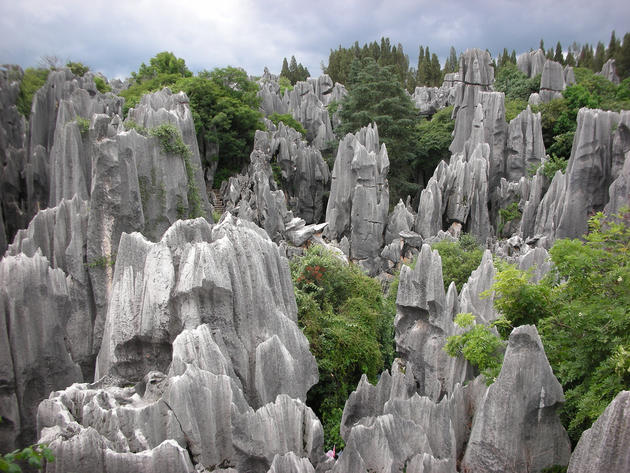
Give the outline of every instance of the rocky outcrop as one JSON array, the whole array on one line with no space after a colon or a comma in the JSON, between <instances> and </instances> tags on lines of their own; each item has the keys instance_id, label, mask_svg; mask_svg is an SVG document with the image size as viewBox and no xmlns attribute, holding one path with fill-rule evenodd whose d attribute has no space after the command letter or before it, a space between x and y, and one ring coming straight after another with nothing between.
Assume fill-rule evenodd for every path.
<instances>
[{"instance_id":1,"label":"rocky outcrop","mask_svg":"<svg viewBox=\"0 0 630 473\"><path fill-rule=\"evenodd\" d=\"M568 468L568 473L594 473L598 472L621 473L630 470L630 451L627 447L630 443L630 391L621 391L596 421L591 428L584 431L572 455Z\"/></svg>"},{"instance_id":2,"label":"rocky outcrop","mask_svg":"<svg viewBox=\"0 0 630 473\"><path fill-rule=\"evenodd\" d=\"M557 62L547 59L544 65L542 73L539 93L542 102L547 103L556 98L562 98L562 92L566 87L564 70L561 64Z\"/></svg>"},{"instance_id":3,"label":"rocky outcrop","mask_svg":"<svg viewBox=\"0 0 630 473\"><path fill-rule=\"evenodd\" d=\"M122 235L103 341L97 362L97 383L76 385L54 394L39 407L38 422L42 440L49 443L59 462L72 471L109 471L98 459L112 455L124 472L149 462L138 471L154 471L159 448L168 442L169 462L191 472L190 465L209 469L234 467L239 471L266 472L275 461L276 467L285 460L276 458L293 451L299 464L315 466L321 460L323 435L320 422L304 403L307 391L317 380L317 368L306 339L297 326L297 311L287 263L265 232L250 222L238 220L227 213L218 225L212 226L203 219L181 221L172 226L158 243L151 243L139 234ZM72 453L81 448L95 453L89 462Z\"/></svg>"},{"instance_id":4,"label":"rocky outcrop","mask_svg":"<svg viewBox=\"0 0 630 473\"><path fill-rule=\"evenodd\" d=\"M459 297L453 283L445 296L439 254L424 245L413 271L405 266L401 269L397 302L396 331L397 350L403 359L396 359L390 372L384 372L376 385L371 385L364 376L346 403L341 424L341 434L347 444L333 470L337 472L390 471L436 471L453 473L458 470L474 472L497 471L537 471L556 464L567 465L570 451L568 439L555 410L564 402L562 390L548 363L535 327L526 326L515 329L509 340L501 373L489 388L482 377L473 378L474 372L465 360L448 357L443 350L447 335L462 333L452 320L457 312L472 312L477 318L477 323L489 323L496 317L492 305L493 293L483 299L480 295L492 287L495 272L491 254L487 250L479 267L464 286ZM516 262L524 269L538 265L534 270L540 277L548 268L546 250L540 249L523 254ZM514 399L515 389L521 394Z\"/></svg>"},{"instance_id":5,"label":"rocky outcrop","mask_svg":"<svg viewBox=\"0 0 630 473\"><path fill-rule=\"evenodd\" d=\"M298 186L298 192L303 191L302 205L298 198L294 205L313 211L313 218L317 206L321 209L321 196L318 192L323 186L323 182L317 180L325 165L320 154L311 148L301 148L301 154L297 148L291 146L291 131L283 125L281 131L273 131L269 132L257 131L254 140L254 149L250 155L250 164L246 174L241 174L231 178L222 185L221 192L226 209L246 220L252 221L265 230L274 241L279 241L285 237L287 226L292 227L293 213L287 210L284 192L278 188L271 165L274 154L277 156L278 162L282 162L281 173L286 179ZM298 159L303 170L310 174L301 176L295 174ZM296 168L293 167L292 155L296 163ZM314 194L309 192L309 188L314 190ZM274 126L268 122L269 126Z\"/></svg>"},{"instance_id":6,"label":"rocky outcrop","mask_svg":"<svg viewBox=\"0 0 630 473\"><path fill-rule=\"evenodd\" d=\"M541 49L524 53L518 56L517 61L517 65L518 69L530 78L532 78L539 74L542 74L546 59L544 51Z\"/></svg>"},{"instance_id":7,"label":"rocky outcrop","mask_svg":"<svg viewBox=\"0 0 630 473\"><path fill-rule=\"evenodd\" d=\"M345 236L349 237L351 258L360 260L374 258L378 256L382 247L389 203L389 191L387 177L389 161L385 144L379 145L378 129L375 124L363 128L355 134L347 134L340 143L332 174L331 190L326 213L326 220L328 224L327 234L330 239L340 240Z\"/></svg>"},{"instance_id":8,"label":"rocky outcrop","mask_svg":"<svg viewBox=\"0 0 630 473\"><path fill-rule=\"evenodd\" d=\"M327 110L328 105L333 101L339 103L347 93L344 86L333 82L329 76L325 74L317 78L309 78L305 81L296 82L292 90L286 90L282 96L276 78L267 73L261 80L261 88L258 95L261 99L261 109L266 116L275 113L283 114L289 113L304 126L307 132L306 139L313 146L318 149L324 149L330 147L329 143L334 139L332 119Z\"/></svg>"},{"instance_id":9,"label":"rocky outcrop","mask_svg":"<svg viewBox=\"0 0 630 473\"><path fill-rule=\"evenodd\" d=\"M448 85L446 82L440 87L416 87L414 92L411 96L411 99L421 116L430 116L442 109L452 104L454 100L454 92L453 87Z\"/></svg>"},{"instance_id":10,"label":"rocky outcrop","mask_svg":"<svg viewBox=\"0 0 630 473\"><path fill-rule=\"evenodd\" d=\"M33 219L27 229L19 230L14 241L7 250L7 255L16 257L21 254L30 257L40 254L46 258L52 268L62 270L65 275L69 293L69 304L62 320L72 359L80 365L85 379L92 379L94 361L98 348L93 346L93 325L96 317L92 290L88 272L89 266L94 265L94 261L88 262L86 258L88 213L88 204L76 196L71 200L62 200L58 206L40 211Z\"/></svg>"},{"instance_id":11,"label":"rocky outcrop","mask_svg":"<svg viewBox=\"0 0 630 473\"><path fill-rule=\"evenodd\" d=\"M0 263L0 382L3 388L0 394L0 411L3 421L0 449L10 451L19 446L34 443L36 439L35 416L38 404L52 391L63 388L73 383L82 381L81 369L71 358L66 329L68 320L73 314L71 310L72 287L61 269L52 269L47 259L38 252L30 257L24 254L3 257Z\"/></svg>"},{"instance_id":12,"label":"rocky outcrop","mask_svg":"<svg viewBox=\"0 0 630 473\"><path fill-rule=\"evenodd\" d=\"M540 112L534 114L529 106L509 123L507 143L507 153L505 165L505 176L508 181L518 181L523 177L527 177L529 170L533 167L538 165L545 156L545 150L542 133L541 116Z\"/></svg>"},{"instance_id":13,"label":"rocky outcrop","mask_svg":"<svg viewBox=\"0 0 630 473\"><path fill-rule=\"evenodd\" d=\"M13 238L18 229L25 227L27 222L26 207L26 191L23 180L24 169L27 151L27 123L25 119L20 113L17 106L23 72L19 66L0 66L0 230L0 255L4 253L7 245Z\"/></svg>"},{"instance_id":14,"label":"rocky outcrop","mask_svg":"<svg viewBox=\"0 0 630 473\"><path fill-rule=\"evenodd\" d=\"M544 468L556 465L567 465L570 455L570 442L556 412L564 402L562 387L553 374L535 327L530 325L514 329L509 340L500 374L482 399L475 415L470 436L462 462L462 469L473 472L540 471Z\"/></svg>"},{"instance_id":15,"label":"rocky outcrop","mask_svg":"<svg viewBox=\"0 0 630 473\"><path fill-rule=\"evenodd\" d=\"M280 122L277 129L271 122L267 122L271 137L270 151L281 171L281 186L287 195L289 209L308 224L319 223L324 215L323 201L330 179L330 171L319 150L306 144L300 133Z\"/></svg>"},{"instance_id":16,"label":"rocky outcrop","mask_svg":"<svg viewBox=\"0 0 630 473\"><path fill-rule=\"evenodd\" d=\"M68 68L50 72L46 84L34 95L29 125L30 144L25 172L26 188L28 196L29 215L34 215L38 209L48 207L51 197L56 199L50 204L55 205L62 198L72 198L74 190L86 192L90 179L90 167L89 146L85 145L76 121L79 117L89 121L94 114L121 115L123 99L110 93L102 94L96 88L93 74L88 72L81 77L74 75Z\"/></svg>"},{"instance_id":17,"label":"rocky outcrop","mask_svg":"<svg viewBox=\"0 0 630 473\"><path fill-rule=\"evenodd\" d=\"M615 59L611 58L606 61L603 66L601 71L597 74L602 76L617 85L620 83L620 79L616 71L616 66Z\"/></svg>"},{"instance_id":18,"label":"rocky outcrop","mask_svg":"<svg viewBox=\"0 0 630 473\"><path fill-rule=\"evenodd\" d=\"M461 152L470 135L476 106L480 101L479 93L483 91L491 91L494 80L494 70L489 52L477 49L468 50L460 56L459 71L459 76L462 82L456 84L453 116L455 123L452 142L449 148L452 153L457 153Z\"/></svg>"}]
</instances>

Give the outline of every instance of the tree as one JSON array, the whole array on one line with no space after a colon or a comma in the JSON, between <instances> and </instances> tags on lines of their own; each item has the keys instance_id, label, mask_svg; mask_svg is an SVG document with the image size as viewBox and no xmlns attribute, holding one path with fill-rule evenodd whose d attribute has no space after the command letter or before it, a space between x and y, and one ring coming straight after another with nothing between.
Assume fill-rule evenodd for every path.
<instances>
[{"instance_id":1,"label":"tree","mask_svg":"<svg viewBox=\"0 0 630 473\"><path fill-rule=\"evenodd\" d=\"M600 40L597 44L595 54L593 60L593 64L592 69L596 72L600 72L606 59L606 53L604 45Z\"/></svg>"},{"instance_id":2,"label":"tree","mask_svg":"<svg viewBox=\"0 0 630 473\"><path fill-rule=\"evenodd\" d=\"M142 63L137 73L133 71L132 76L138 84L157 77L161 74L172 74L179 75L183 77L188 77L192 76L192 72L187 68L184 59L178 58L171 52L165 52L167 51L158 53L155 57L151 58L148 66L144 63Z\"/></svg>"},{"instance_id":3,"label":"tree","mask_svg":"<svg viewBox=\"0 0 630 473\"><path fill-rule=\"evenodd\" d=\"M562 47L560 41L558 41L556 46L554 58L553 57L554 61L558 62L564 65L565 64L563 52Z\"/></svg>"},{"instance_id":4,"label":"tree","mask_svg":"<svg viewBox=\"0 0 630 473\"><path fill-rule=\"evenodd\" d=\"M444 73L452 73L458 71L458 59L457 54L455 48L451 46L449 51L449 55L446 61L444 69Z\"/></svg>"},{"instance_id":5,"label":"tree","mask_svg":"<svg viewBox=\"0 0 630 473\"><path fill-rule=\"evenodd\" d=\"M381 141L386 144L390 161L389 183L392 196L389 202L395 202L409 194L415 194L419 188L415 182L413 165L417 149L417 133L415 126L419 119L415 108L409 96L398 80L392 66L381 67L370 57L362 60L354 59L347 86L348 94L343 101L340 113L342 123L340 129L342 134L355 132L373 122L377 124Z\"/></svg>"},{"instance_id":6,"label":"tree","mask_svg":"<svg viewBox=\"0 0 630 473\"><path fill-rule=\"evenodd\" d=\"M288 63L286 56L285 58L284 56L283 61L280 76L288 79L290 75Z\"/></svg>"},{"instance_id":7,"label":"tree","mask_svg":"<svg viewBox=\"0 0 630 473\"><path fill-rule=\"evenodd\" d=\"M613 29L611 36L608 47L606 51L606 59L617 59L617 55L621 47L620 41L616 37L615 31Z\"/></svg>"},{"instance_id":8,"label":"tree","mask_svg":"<svg viewBox=\"0 0 630 473\"><path fill-rule=\"evenodd\" d=\"M623 79L630 77L630 33L626 33L623 38L623 42L617 54L616 66L619 77Z\"/></svg>"}]
</instances>

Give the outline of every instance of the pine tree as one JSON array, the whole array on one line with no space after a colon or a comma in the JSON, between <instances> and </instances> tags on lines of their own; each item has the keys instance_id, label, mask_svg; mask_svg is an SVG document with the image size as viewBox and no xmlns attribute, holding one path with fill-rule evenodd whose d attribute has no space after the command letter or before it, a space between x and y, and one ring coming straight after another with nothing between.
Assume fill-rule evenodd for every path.
<instances>
[{"instance_id":1,"label":"pine tree","mask_svg":"<svg viewBox=\"0 0 630 473\"><path fill-rule=\"evenodd\" d=\"M623 42L620 47L616 57L616 63L617 73L619 77L623 80L628 77L630 77L630 33L626 33L623 38Z\"/></svg>"},{"instance_id":2,"label":"pine tree","mask_svg":"<svg viewBox=\"0 0 630 473\"><path fill-rule=\"evenodd\" d=\"M553 57L554 61L558 62L564 65L565 62L564 59L562 48L560 41L558 41L556 46L554 58Z\"/></svg>"},{"instance_id":3,"label":"pine tree","mask_svg":"<svg viewBox=\"0 0 630 473\"><path fill-rule=\"evenodd\" d=\"M539 50L540 48L543 52L543 53L545 52L544 41L541 37L539 45Z\"/></svg>"},{"instance_id":4,"label":"pine tree","mask_svg":"<svg viewBox=\"0 0 630 473\"><path fill-rule=\"evenodd\" d=\"M282 76L288 79L289 79L290 74L289 69L288 62L286 57L284 57L281 71L280 76Z\"/></svg>"},{"instance_id":5,"label":"pine tree","mask_svg":"<svg viewBox=\"0 0 630 473\"><path fill-rule=\"evenodd\" d=\"M620 40L616 38L616 35L614 29L611 34L611 36L608 48L606 52L606 59L612 59L610 58L616 59L617 55L621 48Z\"/></svg>"},{"instance_id":6,"label":"pine tree","mask_svg":"<svg viewBox=\"0 0 630 473\"><path fill-rule=\"evenodd\" d=\"M600 41L598 41L595 53L593 60L593 67L592 65L593 70L597 72L601 71L601 70L606 59L606 55L605 48L604 44Z\"/></svg>"},{"instance_id":7,"label":"pine tree","mask_svg":"<svg viewBox=\"0 0 630 473\"><path fill-rule=\"evenodd\" d=\"M565 64L568 66L575 67L576 65L575 57L574 56L572 51L570 50L569 50L566 57Z\"/></svg>"}]
</instances>

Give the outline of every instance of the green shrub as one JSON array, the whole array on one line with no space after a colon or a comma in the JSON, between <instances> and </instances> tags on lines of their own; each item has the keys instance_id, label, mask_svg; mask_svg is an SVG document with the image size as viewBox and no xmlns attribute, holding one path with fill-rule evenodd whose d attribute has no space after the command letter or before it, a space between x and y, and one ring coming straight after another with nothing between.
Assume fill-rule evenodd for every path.
<instances>
[{"instance_id":1,"label":"green shrub","mask_svg":"<svg viewBox=\"0 0 630 473\"><path fill-rule=\"evenodd\" d=\"M518 202L514 202L505 208L499 209L499 218L498 229L499 237L503 233L504 225L510 222L521 218L521 212L518 207Z\"/></svg>"},{"instance_id":2,"label":"green shrub","mask_svg":"<svg viewBox=\"0 0 630 473\"><path fill-rule=\"evenodd\" d=\"M508 123L511 121L523 111L527 108L528 103L526 100L518 99L507 99L506 97L505 103L505 107L506 111L505 114L505 118Z\"/></svg>"},{"instance_id":3,"label":"green shrub","mask_svg":"<svg viewBox=\"0 0 630 473\"><path fill-rule=\"evenodd\" d=\"M149 130L149 135L158 138L162 151L166 154L172 154L180 156L183 160L187 176L188 186L188 218L196 218L204 215L203 205L195 179L195 170L190 159L192 154L187 145L185 144L179 131L174 125L167 123Z\"/></svg>"},{"instance_id":4,"label":"green shrub","mask_svg":"<svg viewBox=\"0 0 630 473\"><path fill-rule=\"evenodd\" d=\"M99 92L104 93L111 92L112 90L111 86L107 83L106 82L102 77L98 76L94 77L94 82L96 87Z\"/></svg>"},{"instance_id":5,"label":"green shrub","mask_svg":"<svg viewBox=\"0 0 630 473\"><path fill-rule=\"evenodd\" d=\"M355 389L362 374L366 374L371 383L375 383L385 364L393 362L393 315L386 307L379 282L367 276L356 266L346 264L321 246L312 246L303 257L292 260L291 271L298 307L298 323L309 341L311 350L317 360L319 371L319 383L309 390L308 403L323 421L325 434L325 448L343 448L338 430L344 404L351 391Z\"/></svg>"},{"instance_id":6,"label":"green shrub","mask_svg":"<svg viewBox=\"0 0 630 473\"><path fill-rule=\"evenodd\" d=\"M34 94L45 84L50 70L48 69L36 68L28 68L24 71L24 75L20 84L20 90L17 102L17 106L18 110L24 117L28 119L31 111Z\"/></svg>"},{"instance_id":7,"label":"green shrub","mask_svg":"<svg viewBox=\"0 0 630 473\"><path fill-rule=\"evenodd\" d=\"M291 114L283 114L273 113L267 118L271 121L277 126L281 122L290 127L301 133L303 137L306 137L306 131L302 124L298 121L293 118Z\"/></svg>"},{"instance_id":8,"label":"green shrub","mask_svg":"<svg viewBox=\"0 0 630 473\"><path fill-rule=\"evenodd\" d=\"M531 79L521 72L515 64L507 63L498 69L495 79L494 88L496 91L505 93L506 102L512 100L528 102L527 101L531 93L538 92L540 85L541 76L539 75Z\"/></svg>"},{"instance_id":9,"label":"green shrub","mask_svg":"<svg viewBox=\"0 0 630 473\"><path fill-rule=\"evenodd\" d=\"M85 73L89 71L89 67L85 65L80 62L75 62L69 61L66 65L71 71L75 76L83 77Z\"/></svg>"},{"instance_id":10,"label":"green shrub","mask_svg":"<svg viewBox=\"0 0 630 473\"><path fill-rule=\"evenodd\" d=\"M148 136L149 132L146 128L141 126L134 121L132 120L127 120L123 123L125 130L129 131L133 129L134 130L139 134L144 136Z\"/></svg>"},{"instance_id":11,"label":"green shrub","mask_svg":"<svg viewBox=\"0 0 630 473\"><path fill-rule=\"evenodd\" d=\"M497 335L493 333L490 326L479 324L474 324L475 320L475 316L470 313L459 313L455 319L455 324L462 328L471 328L463 334L448 337L444 350L452 357L462 356L474 366L486 380L486 384L492 384L500 372L503 359L505 344Z\"/></svg>"},{"instance_id":12,"label":"green shrub","mask_svg":"<svg viewBox=\"0 0 630 473\"><path fill-rule=\"evenodd\" d=\"M11 473L20 473L23 471L21 465L27 468L27 472L33 469L40 471L46 466L46 462L54 462L55 459L51 449L45 444L35 444L20 450L15 450L12 452L0 455L0 471Z\"/></svg>"},{"instance_id":13,"label":"green shrub","mask_svg":"<svg viewBox=\"0 0 630 473\"><path fill-rule=\"evenodd\" d=\"M280 76L278 80L278 83L280 87L280 94L285 95L283 94L287 91L292 91L294 87L293 86L288 78L284 76Z\"/></svg>"},{"instance_id":14,"label":"green shrub","mask_svg":"<svg viewBox=\"0 0 630 473\"><path fill-rule=\"evenodd\" d=\"M483 256L483 250L477 241L473 236L464 233L457 242L442 241L433 244L432 248L438 251L441 257L442 263L442 268L445 290L447 290L451 282L455 282L458 291L461 291L462 286L468 279L470 275L479 265Z\"/></svg>"},{"instance_id":15,"label":"green shrub","mask_svg":"<svg viewBox=\"0 0 630 473\"><path fill-rule=\"evenodd\" d=\"M87 119L80 116L77 116L76 120L75 120L79 128L82 137L86 137L89 132L90 125L90 121Z\"/></svg>"}]
</instances>

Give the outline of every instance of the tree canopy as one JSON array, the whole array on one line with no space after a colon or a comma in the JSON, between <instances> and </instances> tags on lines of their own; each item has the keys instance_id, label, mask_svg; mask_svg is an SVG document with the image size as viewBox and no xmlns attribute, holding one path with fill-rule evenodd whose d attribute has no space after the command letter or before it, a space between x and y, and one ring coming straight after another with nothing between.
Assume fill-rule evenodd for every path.
<instances>
[{"instance_id":1,"label":"tree canopy","mask_svg":"<svg viewBox=\"0 0 630 473\"><path fill-rule=\"evenodd\" d=\"M390 66L380 67L372 57L360 60L355 58L347 83L348 93L343 102L340 113L342 123L340 129L341 134L352 133L371 123L377 123L380 138L386 145L390 162L389 183L392 196L389 200L395 202L409 194L416 194L418 187L414 182L416 177L413 169L417 148L417 131L415 127L419 120L417 112L410 98L398 80L394 69Z\"/></svg>"},{"instance_id":2,"label":"tree canopy","mask_svg":"<svg viewBox=\"0 0 630 473\"><path fill-rule=\"evenodd\" d=\"M285 77L290 81L291 85L295 85L298 81L305 81L310 75L309 70L300 63L298 64L295 56L292 56L290 62L287 62L286 56L283 60L283 63L281 71L280 77Z\"/></svg>"}]
</instances>

